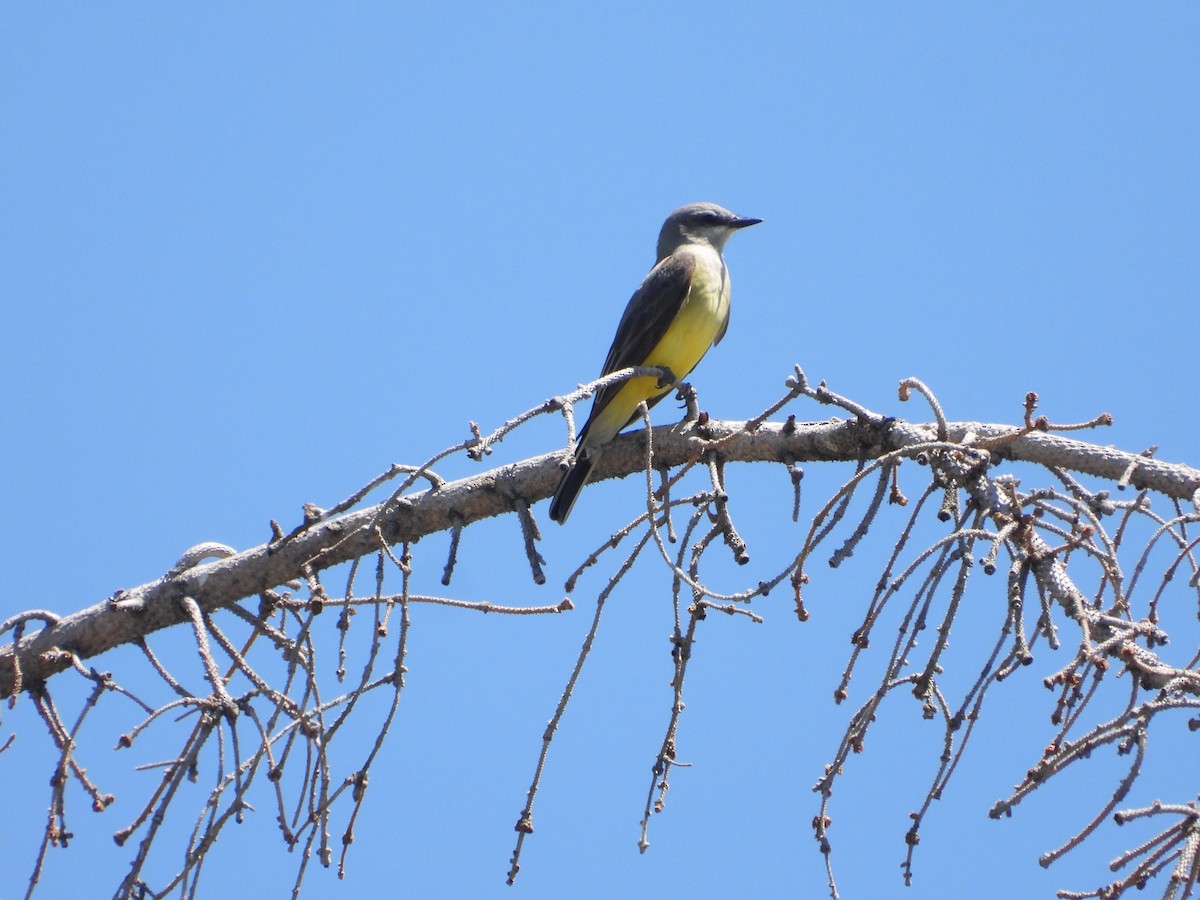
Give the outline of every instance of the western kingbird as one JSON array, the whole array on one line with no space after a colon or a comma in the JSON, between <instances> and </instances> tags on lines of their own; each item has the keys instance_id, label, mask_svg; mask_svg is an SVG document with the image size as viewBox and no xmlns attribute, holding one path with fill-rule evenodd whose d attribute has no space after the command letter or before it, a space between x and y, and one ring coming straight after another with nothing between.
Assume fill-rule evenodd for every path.
<instances>
[{"instance_id":1,"label":"western kingbird","mask_svg":"<svg viewBox=\"0 0 1200 900\"><path fill-rule=\"evenodd\" d=\"M730 277L721 252L733 231L759 223L761 219L740 217L713 203L689 203L668 215L658 238L656 264L632 296L624 312L602 370L601 376L632 366L668 367L678 380L687 376L709 349L723 338L728 324L730 305ZM640 402L652 406L674 388L648 376L638 377L600 390L595 396L590 416L579 435L575 464L564 473L550 506L549 518L565 524L581 489L585 486L602 447L635 420Z\"/></svg>"}]
</instances>

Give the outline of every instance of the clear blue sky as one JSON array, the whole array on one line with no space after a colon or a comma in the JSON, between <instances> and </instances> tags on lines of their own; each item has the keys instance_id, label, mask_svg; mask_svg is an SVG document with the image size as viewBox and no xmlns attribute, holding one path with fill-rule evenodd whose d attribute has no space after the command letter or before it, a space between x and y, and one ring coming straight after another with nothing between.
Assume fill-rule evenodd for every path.
<instances>
[{"instance_id":1,"label":"clear blue sky","mask_svg":"<svg viewBox=\"0 0 1200 900\"><path fill-rule=\"evenodd\" d=\"M660 220L682 202L708 199L766 221L729 245L735 303L728 335L692 378L714 417L749 418L778 396L793 364L881 412L923 420L924 409L895 402L897 379L916 374L936 389L951 418L1016 422L1026 390L1038 390L1048 416L1070 422L1110 410L1118 423L1097 440L1200 465L1194 368L1200 289L1200 10L1189 5L696 3L410 4L5 5L0 12L0 258L4 597L0 617L30 606L68 612L160 575L186 547L211 539L246 548L265 541L269 518L293 524L304 501L330 505L394 461L416 463L466 436L469 419L488 427L596 375L625 300L649 266ZM402 714L374 774L345 884L318 868L307 879L308 897L386 896L822 896L824 872L809 829L817 805L810 791L850 712L830 702L874 568L866 554L807 594L814 621L796 624L783 597L761 604L767 623L707 622L690 682L674 787L644 857L635 848L649 771L669 707L669 582L648 564L618 593L554 751L517 888L503 886L513 829L546 722L588 624L601 575L580 589L576 614L529 622L417 609ZM1126 835L1110 836L1043 873L1035 859L1083 823L1112 791L1111 766L1037 797L1014 820L990 822L985 811L1036 759L1051 702L1039 679L1067 661L1045 654L1007 697L925 830L913 889L900 886L903 833L936 763L937 741L914 704L896 704L835 798L836 861L845 897L1050 896L1054 887L1094 887ZM452 596L526 605L557 602L565 575L639 504L633 481L590 487L565 530L545 524L548 586L531 584L513 521L468 531ZM72 793L74 843L51 855L45 898L116 884L132 851L114 852L110 836L133 816L158 776L127 771L151 758L108 753L134 713L113 701L94 721L81 761L121 799L101 817ZM22 894L49 791L45 734L26 701L2 720L20 738L0 762L4 799L2 898ZM227 837L209 870L208 890L284 896L294 870L262 797L261 813ZM754 559L741 584L766 576L800 544L781 470L759 476L763 509L742 512ZM505 443L489 464L560 448L563 432L547 420ZM446 541L431 538L416 549L418 584L437 592ZM981 621L999 618L1000 584L977 594ZM1196 784L1179 773L1161 786L1164 799L1187 800ZM824 419L829 409L797 405L800 419ZM182 828L208 793L204 774ZM453 460L448 478L480 468Z\"/></svg>"}]
</instances>

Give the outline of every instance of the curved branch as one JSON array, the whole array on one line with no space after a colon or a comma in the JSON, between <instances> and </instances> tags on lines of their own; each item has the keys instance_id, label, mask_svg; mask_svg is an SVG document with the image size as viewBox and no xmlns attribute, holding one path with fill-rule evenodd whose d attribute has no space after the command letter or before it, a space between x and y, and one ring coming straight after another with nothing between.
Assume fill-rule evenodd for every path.
<instances>
[{"instance_id":1,"label":"curved branch","mask_svg":"<svg viewBox=\"0 0 1200 900\"><path fill-rule=\"evenodd\" d=\"M210 563L180 570L178 566L156 581L120 592L107 600L47 624L41 631L0 648L0 698L11 696L16 686L31 687L82 660L187 620L183 598L191 597L205 613L226 607L297 578L378 551L380 538L391 545L514 511L552 495L561 475L561 451L514 463L316 523L286 539L250 549ZM937 440L938 426L878 417L871 421L753 423L710 420L701 425L655 427L653 434L656 466L677 467L697 460L717 448L723 462L780 462L857 461ZM1175 499L1191 500L1200 486L1200 470L1050 434L1025 432L1012 426L974 423L947 423L947 440L988 449L994 457L1055 466L1162 493ZM645 433L640 431L615 438L598 460L592 480L623 477L645 469Z\"/></svg>"}]
</instances>

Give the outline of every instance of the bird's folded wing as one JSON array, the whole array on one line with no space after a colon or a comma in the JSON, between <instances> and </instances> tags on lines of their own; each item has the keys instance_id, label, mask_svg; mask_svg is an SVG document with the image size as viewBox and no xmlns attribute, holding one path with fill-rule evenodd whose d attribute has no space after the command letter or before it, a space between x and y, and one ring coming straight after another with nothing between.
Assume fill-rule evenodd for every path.
<instances>
[{"instance_id":1,"label":"bird's folded wing","mask_svg":"<svg viewBox=\"0 0 1200 900\"><path fill-rule=\"evenodd\" d=\"M691 253L676 253L661 262L649 273L630 300L623 315L602 370L602 375L624 368L642 365L653 349L661 340L680 310L689 293L696 261ZM608 387L597 394L594 409L602 409L610 398L620 390L622 385Z\"/></svg>"}]
</instances>

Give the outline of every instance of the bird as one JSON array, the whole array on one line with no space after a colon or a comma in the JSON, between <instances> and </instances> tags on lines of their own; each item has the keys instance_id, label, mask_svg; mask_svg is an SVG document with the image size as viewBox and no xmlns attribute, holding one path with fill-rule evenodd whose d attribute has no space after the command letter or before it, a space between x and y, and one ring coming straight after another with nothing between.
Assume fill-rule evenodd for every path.
<instances>
[{"instance_id":1,"label":"bird","mask_svg":"<svg viewBox=\"0 0 1200 900\"><path fill-rule=\"evenodd\" d=\"M710 348L721 341L728 326L730 307L730 277L722 252L733 232L760 223L762 219L739 216L712 202L690 203L673 211L664 222L658 238L656 262L627 303L601 371L601 377L626 367L651 366L668 368L677 381L687 376ZM551 519L564 525L604 446L637 418L637 406L644 401L650 408L675 387L651 376L639 376L597 391L589 417L579 434L574 462L563 474L548 511Z\"/></svg>"}]
</instances>

